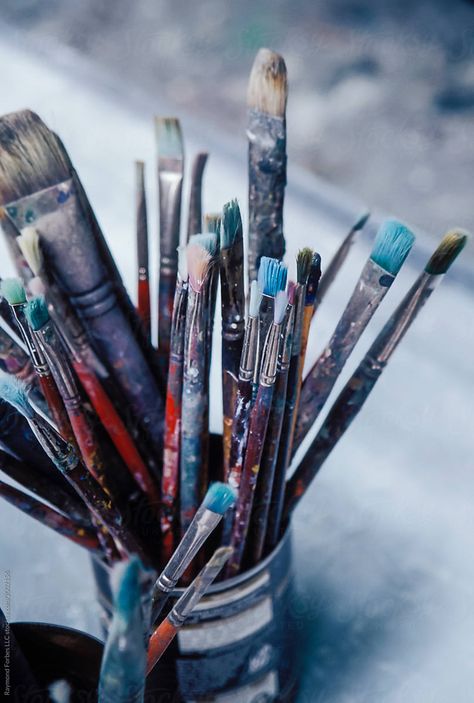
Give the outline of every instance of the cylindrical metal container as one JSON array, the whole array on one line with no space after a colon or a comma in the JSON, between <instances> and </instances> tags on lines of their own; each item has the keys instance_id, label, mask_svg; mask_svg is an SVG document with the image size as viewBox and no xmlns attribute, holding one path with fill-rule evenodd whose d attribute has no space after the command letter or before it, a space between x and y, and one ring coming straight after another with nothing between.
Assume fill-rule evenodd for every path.
<instances>
[{"instance_id":1,"label":"cylindrical metal container","mask_svg":"<svg viewBox=\"0 0 474 703\"><path fill-rule=\"evenodd\" d=\"M147 688L147 701L174 703L193 703L203 701L207 703L265 703L269 701L288 702L294 700L298 671L298 664L292 635L291 608L291 534L289 529L275 550L257 566L239 576L213 585L150 676ZM103 608L105 621L110 617L111 601L108 573L101 563L94 562L99 601ZM175 600L183 592L178 589L172 594Z\"/></svg>"}]
</instances>

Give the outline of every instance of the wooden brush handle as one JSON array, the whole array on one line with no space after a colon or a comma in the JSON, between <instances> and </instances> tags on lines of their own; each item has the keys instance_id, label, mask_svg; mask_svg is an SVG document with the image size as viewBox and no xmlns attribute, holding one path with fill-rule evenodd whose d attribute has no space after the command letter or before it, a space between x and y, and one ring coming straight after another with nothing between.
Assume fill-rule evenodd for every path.
<instances>
[{"instance_id":1,"label":"wooden brush handle","mask_svg":"<svg viewBox=\"0 0 474 703\"><path fill-rule=\"evenodd\" d=\"M157 663L173 640L177 633L177 628L166 618L153 633L149 640L147 662L147 674L149 674Z\"/></svg>"},{"instance_id":2,"label":"wooden brush handle","mask_svg":"<svg viewBox=\"0 0 474 703\"><path fill-rule=\"evenodd\" d=\"M74 445L76 444L73 431L62 399L52 375L39 375L39 384L52 415L52 417L58 428L60 434L66 441Z\"/></svg>"}]
</instances>

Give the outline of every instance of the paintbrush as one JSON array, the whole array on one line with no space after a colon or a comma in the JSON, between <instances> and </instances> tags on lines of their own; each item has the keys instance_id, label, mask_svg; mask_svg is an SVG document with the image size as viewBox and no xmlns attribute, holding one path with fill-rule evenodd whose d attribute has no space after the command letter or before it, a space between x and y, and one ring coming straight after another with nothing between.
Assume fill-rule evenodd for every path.
<instances>
[{"instance_id":1,"label":"paintbrush","mask_svg":"<svg viewBox=\"0 0 474 703\"><path fill-rule=\"evenodd\" d=\"M282 331L282 337L277 362L277 369L273 397L257 483L251 520L250 531L251 540L249 547L249 556L252 564L258 563L263 555L269 515L272 504L272 495L285 409L285 403L287 395L288 378L291 356L294 327L294 316L295 312L294 301L295 284L291 282L288 285L288 307Z\"/></svg>"},{"instance_id":2,"label":"paintbrush","mask_svg":"<svg viewBox=\"0 0 474 703\"><path fill-rule=\"evenodd\" d=\"M102 556L101 546L94 530L74 521L70 516L66 516L54 508L49 506L28 494L0 480L0 496L12 505L19 509L24 513L32 517L42 524L52 529L58 534L65 537L95 554L99 556Z\"/></svg>"},{"instance_id":3,"label":"paintbrush","mask_svg":"<svg viewBox=\"0 0 474 703\"><path fill-rule=\"evenodd\" d=\"M314 307L313 312L320 306L327 292L345 261L351 248L357 233L362 230L370 216L370 212L366 211L360 216L351 228L336 251L334 255L326 267L319 284L318 291L317 305Z\"/></svg>"},{"instance_id":4,"label":"paintbrush","mask_svg":"<svg viewBox=\"0 0 474 703\"><path fill-rule=\"evenodd\" d=\"M379 229L370 256L361 273L355 289L328 344L312 368L302 386L299 411L297 421L293 449L295 451L318 416L332 389L342 368L363 332L394 280L409 253L414 241L414 235L402 224L394 220L386 220Z\"/></svg>"},{"instance_id":5,"label":"paintbrush","mask_svg":"<svg viewBox=\"0 0 474 703\"><path fill-rule=\"evenodd\" d=\"M0 292L10 305L13 315L24 342L28 349L31 361L38 378L41 390L44 396L53 419L61 435L69 442L74 443L74 435L60 394L46 359L30 330L25 315L27 303L25 290L19 278L2 279L0 286Z\"/></svg>"},{"instance_id":6,"label":"paintbrush","mask_svg":"<svg viewBox=\"0 0 474 703\"><path fill-rule=\"evenodd\" d=\"M64 515L68 517L77 524L85 528L91 528L90 514L85 505L73 492L72 496L67 483L64 487L61 474L57 475L53 465L48 465L49 471L46 476L38 465L40 457L36 450L36 464L28 464L10 455L7 451L0 450L0 470L16 482L43 500L47 502ZM3 439L4 422L0 422L0 435ZM4 407L0 407L0 413L3 412ZM12 407L2 403L1 406ZM35 438L36 447L37 451L37 443Z\"/></svg>"},{"instance_id":7,"label":"paintbrush","mask_svg":"<svg viewBox=\"0 0 474 703\"><path fill-rule=\"evenodd\" d=\"M151 319L150 296L149 273L148 227L146 194L145 187L145 162L136 160L135 165L136 218L136 238L138 271L137 282L137 289L138 311L143 322L145 332L150 339L151 337Z\"/></svg>"},{"instance_id":8,"label":"paintbrush","mask_svg":"<svg viewBox=\"0 0 474 703\"><path fill-rule=\"evenodd\" d=\"M201 547L218 525L226 511L235 503L236 493L230 485L217 482L210 486L204 499L174 553L155 583L152 595L152 612L151 623L155 623L167 602L170 592L173 590Z\"/></svg>"},{"instance_id":9,"label":"paintbrush","mask_svg":"<svg viewBox=\"0 0 474 703\"><path fill-rule=\"evenodd\" d=\"M276 375L278 351L280 342L281 328L287 308L288 297L285 291L279 291L275 299L274 320L268 332L263 351L257 395L250 414L248 440L240 483L231 542L233 552L231 558L226 567L226 577L235 576L240 570L244 554L256 487L271 407Z\"/></svg>"},{"instance_id":10,"label":"paintbrush","mask_svg":"<svg viewBox=\"0 0 474 703\"><path fill-rule=\"evenodd\" d=\"M31 669L30 665L22 651L2 610L0 608L0 654L2 665L0 669L0 689L5 699L11 697L12 701L20 703L28 701L40 701L46 703L50 700L47 694L39 684ZM10 596L11 584L5 571L4 590L6 595ZM9 618L9 603L7 600L7 614Z\"/></svg>"},{"instance_id":11,"label":"paintbrush","mask_svg":"<svg viewBox=\"0 0 474 703\"><path fill-rule=\"evenodd\" d=\"M147 661L147 675L151 672L173 640L179 630L184 624L216 578L232 553L232 549L228 547L221 547L216 550L211 558L181 596L168 615L155 630L149 639Z\"/></svg>"},{"instance_id":12,"label":"paintbrush","mask_svg":"<svg viewBox=\"0 0 474 703\"><path fill-rule=\"evenodd\" d=\"M105 525L119 545L128 553L144 554L142 548L128 530L123 516L98 483L81 463L71 445L65 442L59 434L35 412L28 399L25 385L17 379L1 372L0 377L0 396L23 414L42 448L57 468L62 473L85 503L97 521Z\"/></svg>"},{"instance_id":13,"label":"paintbrush","mask_svg":"<svg viewBox=\"0 0 474 703\"><path fill-rule=\"evenodd\" d=\"M247 121L249 185L249 234L248 273L250 282L256 278L262 256L281 259L285 252L285 242L283 234L283 213L284 191L286 184L286 105L288 92L286 66L282 57L268 49L260 49L255 59L249 79L247 99L248 109Z\"/></svg>"},{"instance_id":14,"label":"paintbrush","mask_svg":"<svg viewBox=\"0 0 474 703\"><path fill-rule=\"evenodd\" d=\"M240 363L231 434L228 471L226 477L227 482L237 491L239 490L241 475L245 457L249 426L249 420L253 391L253 381L255 377L258 353L259 325L259 312L262 296L262 292L256 280L251 282L250 291L249 308L244 337ZM230 543L234 518L234 510L229 510L226 514L223 521L222 540L223 545Z\"/></svg>"},{"instance_id":15,"label":"paintbrush","mask_svg":"<svg viewBox=\"0 0 474 703\"><path fill-rule=\"evenodd\" d=\"M140 703L144 701L146 667L146 646L143 635L146 625L141 603L143 566L138 558L134 557L128 561L115 567L112 576L114 584L114 611L103 653L98 691L98 703Z\"/></svg>"},{"instance_id":16,"label":"paintbrush","mask_svg":"<svg viewBox=\"0 0 474 703\"><path fill-rule=\"evenodd\" d=\"M262 257L260 261L260 267L258 273L258 282L263 294L259 314L260 325L259 340L259 352L257 366L257 372L259 362L262 357L263 346L274 318L274 307L275 297L279 291L285 289L287 280L287 268L284 263L273 258L266 257Z\"/></svg>"},{"instance_id":17,"label":"paintbrush","mask_svg":"<svg viewBox=\"0 0 474 703\"><path fill-rule=\"evenodd\" d=\"M182 186L184 167L184 150L180 124L178 119L156 117L155 122L156 143L158 154L159 224L160 259L159 268L158 347L163 374L165 379L168 369L168 362L172 311L177 273L177 248L180 243L180 226Z\"/></svg>"},{"instance_id":18,"label":"paintbrush","mask_svg":"<svg viewBox=\"0 0 474 703\"><path fill-rule=\"evenodd\" d=\"M317 435L306 452L304 457L287 484L285 500L285 514L288 518L330 453L359 412L387 364L391 356L421 309L465 245L468 235L460 230L453 230L447 233L429 260L424 270L410 289L378 335L358 367L337 398Z\"/></svg>"},{"instance_id":19,"label":"paintbrush","mask_svg":"<svg viewBox=\"0 0 474 703\"><path fill-rule=\"evenodd\" d=\"M4 370L17 375L24 380L34 383L35 373L30 361L26 346L15 333L11 325L13 321L10 308L6 300L0 298L0 362Z\"/></svg>"},{"instance_id":20,"label":"paintbrush","mask_svg":"<svg viewBox=\"0 0 474 703\"><path fill-rule=\"evenodd\" d=\"M224 477L228 472L232 428L240 361L245 330L245 303L244 280L243 231L240 210L236 199L224 205L221 232L220 268L222 325L222 376L223 422L224 471Z\"/></svg>"},{"instance_id":21,"label":"paintbrush","mask_svg":"<svg viewBox=\"0 0 474 703\"><path fill-rule=\"evenodd\" d=\"M188 241L192 235L201 232L202 228L202 182L204 170L209 154L205 152L200 152L195 157L192 168L189 202L189 208L187 232L187 237Z\"/></svg>"},{"instance_id":22,"label":"paintbrush","mask_svg":"<svg viewBox=\"0 0 474 703\"><path fill-rule=\"evenodd\" d=\"M178 274L173 307L171 330L169 364L165 416L164 454L161 489L162 500L161 528L163 557L164 561L169 561L174 550L176 531L176 518L178 505L180 454L183 376L184 352L187 301L188 295L188 277L186 251L186 247L179 247L178 258Z\"/></svg>"},{"instance_id":23,"label":"paintbrush","mask_svg":"<svg viewBox=\"0 0 474 703\"><path fill-rule=\"evenodd\" d=\"M163 406L157 385L129 320L129 309L124 303L126 296L120 283L112 272L111 258L84 194L72 172L70 160L60 141L33 112L24 111L0 118L0 201L18 229L34 224L41 236L43 250L52 274L81 318L101 359L110 369L135 421L145 434L151 451L159 461L162 451L161 432L157 431L163 419Z\"/></svg>"},{"instance_id":24,"label":"paintbrush","mask_svg":"<svg viewBox=\"0 0 474 703\"><path fill-rule=\"evenodd\" d=\"M189 281L185 337L183 378L181 439L180 466L180 524L181 536L187 530L201 499L203 490L207 484L208 438L207 413L209 373L208 355L210 351L208 336L209 322L209 297L210 273L213 261L212 255L204 241L200 243L195 242L195 235L187 246L187 257ZM207 234L208 242L216 235Z\"/></svg>"}]
</instances>

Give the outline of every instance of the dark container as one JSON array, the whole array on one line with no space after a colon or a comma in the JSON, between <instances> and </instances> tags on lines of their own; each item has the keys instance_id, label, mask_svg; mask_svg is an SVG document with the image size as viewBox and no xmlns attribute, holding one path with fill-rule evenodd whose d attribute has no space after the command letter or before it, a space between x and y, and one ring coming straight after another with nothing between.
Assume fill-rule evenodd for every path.
<instances>
[{"instance_id":1,"label":"dark container","mask_svg":"<svg viewBox=\"0 0 474 703\"><path fill-rule=\"evenodd\" d=\"M264 703L271 701L286 703L294 700L298 675L298 665L294 643L291 615L292 583L291 560L291 535L288 529L277 548L257 566L234 578L214 584L180 632L149 678L146 699L148 703L212 703ZM111 613L111 596L108 571L98 561L93 561L99 600L103 613L103 624L106 625ZM177 599L182 591L177 588L172 597Z\"/></svg>"}]
</instances>

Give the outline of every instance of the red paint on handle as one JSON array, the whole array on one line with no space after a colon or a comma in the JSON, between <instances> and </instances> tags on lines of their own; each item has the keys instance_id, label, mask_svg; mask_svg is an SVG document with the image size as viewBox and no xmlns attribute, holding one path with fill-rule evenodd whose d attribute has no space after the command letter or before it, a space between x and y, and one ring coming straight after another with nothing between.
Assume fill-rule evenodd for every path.
<instances>
[{"instance_id":1,"label":"red paint on handle","mask_svg":"<svg viewBox=\"0 0 474 703\"><path fill-rule=\"evenodd\" d=\"M75 446L76 444L73 431L61 396L52 375L38 375L41 389L54 420L63 439Z\"/></svg>"},{"instance_id":2,"label":"red paint on handle","mask_svg":"<svg viewBox=\"0 0 474 703\"><path fill-rule=\"evenodd\" d=\"M148 647L147 666L147 674L149 674L157 663L173 640L177 633L177 628L171 624L167 617L154 631L150 638Z\"/></svg>"},{"instance_id":3,"label":"red paint on handle","mask_svg":"<svg viewBox=\"0 0 474 703\"><path fill-rule=\"evenodd\" d=\"M150 296L149 281L140 279L138 281L138 311L144 325L148 337L151 338L151 305Z\"/></svg>"}]
</instances>

